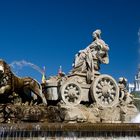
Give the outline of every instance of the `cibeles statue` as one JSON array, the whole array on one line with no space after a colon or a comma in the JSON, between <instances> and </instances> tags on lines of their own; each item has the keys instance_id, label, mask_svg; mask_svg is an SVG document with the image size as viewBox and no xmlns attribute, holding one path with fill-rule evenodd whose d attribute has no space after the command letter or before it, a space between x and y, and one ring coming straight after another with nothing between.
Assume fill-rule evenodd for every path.
<instances>
[{"instance_id":1,"label":"cibeles statue","mask_svg":"<svg viewBox=\"0 0 140 140\"><path fill-rule=\"evenodd\" d=\"M109 47L101 38L101 30L98 29L92 33L93 38L93 42L88 46L84 49L79 51L78 54L75 55L75 60L74 60L72 73L80 72L81 73L86 73L87 77L87 81L89 82L94 80L94 74L100 74L99 72L100 68L100 64L102 63L107 64L109 63L109 59L108 55Z\"/></svg>"}]
</instances>

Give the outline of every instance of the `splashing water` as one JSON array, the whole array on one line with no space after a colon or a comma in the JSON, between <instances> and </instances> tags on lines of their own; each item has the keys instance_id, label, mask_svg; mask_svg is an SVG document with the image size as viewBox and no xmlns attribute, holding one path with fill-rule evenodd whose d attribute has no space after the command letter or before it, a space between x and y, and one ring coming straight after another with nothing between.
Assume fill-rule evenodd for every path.
<instances>
[{"instance_id":1,"label":"splashing water","mask_svg":"<svg viewBox=\"0 0 140 140\"><path fill-rule=\"evenodd\" d=\"M22 69L22 67L26 66L30 66L32 68L36 70L40 73L43 74L44 72L40 67L30 62L28 62L24 60L20 61L13 61L10 65L10 67L14 69L18 66L18 69ZM16 73L18 73L17 70Z\"/></svg>"},{"instance_id":2,"label":"splashing water","mask_svg":"<svg viewBox=\"0 0 140 140\"><path fill-rule=\"evenodd\" d=\"M140 113L130 121L133 123L140 123Z\"/></svg>"}]
</instances>

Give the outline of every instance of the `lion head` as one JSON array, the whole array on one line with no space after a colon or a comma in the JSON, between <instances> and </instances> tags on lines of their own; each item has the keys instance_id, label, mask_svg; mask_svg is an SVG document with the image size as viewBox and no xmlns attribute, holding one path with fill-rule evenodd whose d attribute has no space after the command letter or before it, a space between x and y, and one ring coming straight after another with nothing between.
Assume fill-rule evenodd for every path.
<instances>
[{"instance_id":1,"label":"lion head","mask_svg":"<svg viewBox=\"0 0 140 140\"><path fill-rule=\"evenodd\" d=\"M9 79L9 76L10 78L12 73L10 67L3 59L0 59L0 83L1 83L5 82L2 80L5 80L6 77L7 81ZM7 79L7 78L8 78L8 79Z\"/></svg>"}]
</instances>

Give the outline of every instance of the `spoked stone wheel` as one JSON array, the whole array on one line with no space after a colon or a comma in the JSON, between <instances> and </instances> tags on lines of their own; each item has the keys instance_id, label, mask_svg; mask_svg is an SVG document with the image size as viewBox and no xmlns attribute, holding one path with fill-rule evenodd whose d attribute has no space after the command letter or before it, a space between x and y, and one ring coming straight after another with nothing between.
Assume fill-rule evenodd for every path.
<instances>
[{"instance_id":1,"label":"spoked stone wheel","mask_svg":"<svg viewBox=\"0 0 140 140\"><path fill-rule=\"evenodd\" d=\"M119 101L118 102L119 98L119 90L118 86L116 82L111 76L107 75L102 75L98 76L95 80L96 81L93 81L91 88L91 96L93 100L97 102L97 104L101 105L103 107L111 107L118 103Z\"/></svg>"},{"instance_id":2,"label":"spoked stone wheel","mask_svg":"<svg viewBox=\"0 0 140 140\"><path fill-rule=\"evenodd\" d=\"M70 81L69 81L65 83L61 86L60 91L61 97L65 104L66 103L68 105L74 106L80 103L81 101L82 96L81 95L82 90L81 89L80 85L78 83Z\"/></svg>"}]
</instances>

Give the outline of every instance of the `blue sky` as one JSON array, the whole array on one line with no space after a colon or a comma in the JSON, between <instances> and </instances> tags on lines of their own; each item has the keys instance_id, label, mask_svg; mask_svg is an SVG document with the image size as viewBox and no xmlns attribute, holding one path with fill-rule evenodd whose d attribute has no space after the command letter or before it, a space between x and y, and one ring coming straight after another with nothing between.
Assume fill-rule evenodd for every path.
<instances>
[{"instance_id":1,"label":"blue sky","mask_svg":"<svg viewBox=\"0 0 140 140\"><path fill-rule=\"evenodd\" d=\"M138 33L140 26L140 0L16 0L5 0L0 2L0 58L5 59L9 64L15 61L25 60L41 67L46 66L46 73L47 77L52 75L56 75L59 67L61 64L64 72L67 73L73 68L71 66L75 55L79 50L84 48L91 43L92 39L91 35L94 30L98 29L102 29L102 39L109 45L110 49L109 53L110 61L109 65L101 65L101 72L111 75L117 79L121 76L127 77L130 82L133 81L134 76L137 71L138 64L140 60L138 51L140 46L138 40ZM19 76L30 76L35 78L40 81L41 79L41 74L34 70L28 67L23 67L23 69L20 69L18 73Z\"/></svg>"}]
</instances>

